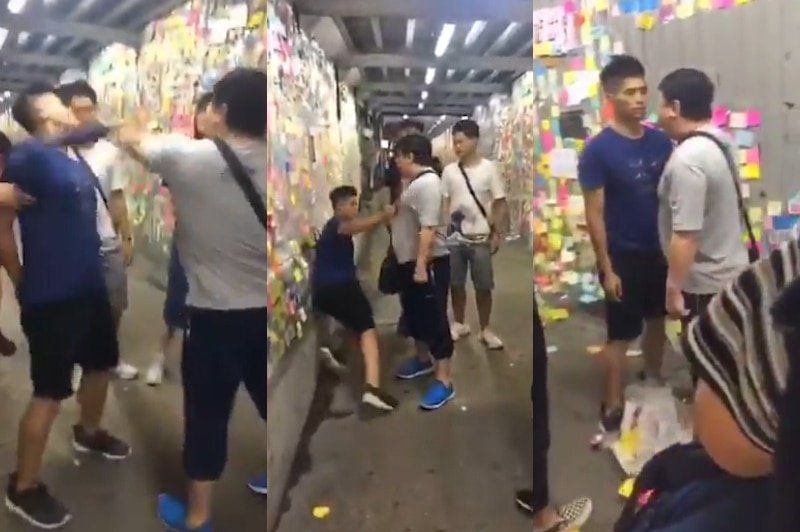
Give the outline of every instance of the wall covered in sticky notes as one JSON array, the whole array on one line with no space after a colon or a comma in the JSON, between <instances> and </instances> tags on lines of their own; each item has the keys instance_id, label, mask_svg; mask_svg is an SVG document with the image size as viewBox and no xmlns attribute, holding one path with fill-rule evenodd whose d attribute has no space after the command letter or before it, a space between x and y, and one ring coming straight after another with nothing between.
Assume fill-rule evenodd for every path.
<instances>
[{"instance_id":1,"label":"wall covered in sticky notes","mask_svg":"<svg viewBox=\"0 0 800 532\"><path fill-rule=\"evenodd\" d=\"M268 135L269 154L267 179L268 213L267 257L270 267L267 296L269 316L269 368L289 350L293 342L303 337L309 324L309 250L315 228L320 227L331 214L327 194L330 187L347 183L360 188L361 159L355 101L349 90L338 84L332 66L316 43L298 30L290 7L284 3L256 1L210 5L199 0L194 0L151 24L145 32L145 43L139 52L117 45L108 47L92 61L88 79L100 94L102 115L118 118L129 116L141 108L148 109L150 126L160 131L192 134L194 103L199 95L210 90L218 79L235 66L255 66L266 70L269 82ZM131 160L119 165L128 182L129 208L135 228L137 251L146 254L160 270L162 284L164 280L175 220L167 188L161 187L158 179Z\"/></svg>"}]
</instances>

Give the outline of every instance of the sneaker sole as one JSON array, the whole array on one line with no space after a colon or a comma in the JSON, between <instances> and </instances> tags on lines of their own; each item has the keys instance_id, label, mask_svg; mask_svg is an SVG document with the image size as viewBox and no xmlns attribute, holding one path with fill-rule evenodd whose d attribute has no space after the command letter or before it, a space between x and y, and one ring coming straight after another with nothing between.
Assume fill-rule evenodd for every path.
<instances>
[{"instance_id":1,"label":"sneaker sole","mask_svg":"<svg viewBox=\"0 0 800 532\"><path fill-rule=\"evenodd\" d=\"M381 400L376 396L369 394L367 394L362 397L362 403L371 407L387 412L392 412L397 408L393 406L386 403Z\"/></svg>"},{"instance_id":2,"label":"sneaker sole","mask_svg":"<svg viewBox=\"0 0 800 532\"><path fill-rule=\"evenodd\" d=\"M5 505L8 511L18 516L36 528L47 530L53 530L61 528L68 524L72 519L72 515L68 513L62 521L57 524L45 524L37 521L26 513L19 507L12 502L7 496L5 499Z\"/></svg>"},{"instance_id":3,"label":"sneaker sole","mask_svg":"<svg viewBox=\"0 0 800 532\"><path fill-rule=\"evenodd\" d=\"M455 392L452 392L447 398L440 402L434 405L428 405L420 404L420 409L427 411L432 411L437 410L445 405L452 400L455 396Z\"/></svg>"},{"instance_id":4,"label":"sneaker sole","mask_svg":"<svg viewBox=\"0 0 800 532\"><path fill-rule=\"evenodd\" d=\"M90 454L97 455L101 456L110 461L119 461L124 460L131 456L132 452L132 448L125 456L112 455L105 453L98 452L83 446L77 442L73 440L73 449L77 452L83 454Z\"/></svg>"},{"instance_id":5,"label":"sneaker sole","mask_svg":"<svg viewBox=\"0 0 800 532\"><path fill-rule=\"evenodd\" d=\"M265 496L268 494L268 490L260 487L249 484L248 483L248 488L254 493L258 495L262 495Z\"/></svg>"},{"instance_id":6,"label":"sneaker sole","mask_svg":"<svg viewBox=\"0 0 800 532\"><path fill-rule=\"evenodd\" d=\"M533 513L533 509L531 505L521 499L515 497L515 501L518 507L525 511L529 513Z\"/></svg>"},{"instance_id":7,"label":"sneaker sole","mask_svg":"<svg viewBox=\"0 0 800 532\"><path fill-rule=\"evenodd\" d=\"M397 374L395 375L397 379L402 380L412 380L424 376L432 374L435 370L432 368L426 370L414 373L415 374L404 374L406 375Z\"/></svg>"}]
</instances>

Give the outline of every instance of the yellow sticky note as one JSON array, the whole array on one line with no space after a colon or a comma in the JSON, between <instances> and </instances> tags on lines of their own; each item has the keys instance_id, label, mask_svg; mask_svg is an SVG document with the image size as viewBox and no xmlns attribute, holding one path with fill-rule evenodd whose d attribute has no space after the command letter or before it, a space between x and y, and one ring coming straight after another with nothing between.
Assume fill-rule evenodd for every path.
<instances>
[{"instance_id":1,"label":"yellow sticky note","mask_svg":"<svg viewBox=\"0 0 800 532\"><path fill-rule=\"evenodd\" d=\"M596 0L595 5L595 11L600 12L604 11L608 11L609 7L609 3L608 0Z\"/></svg>"},{"instance_id":2,"label":"yellow sticky note","mask_svg":"<svg viewBox=\"0 0 800 532\"><path fill-rule=\"evenodd\" d=\"M766 211L768 216L777 216L781 215L783 210L783 206L782 202L778 201L769 201L767 204Z\"/></svg>"},{"instance_id":3,"label":"yellow sticky note","mask_svg":"<svg viewBox=\"0 0 800 532\"><path fill-rule=\"evenodd\" d=\"M566 85L573 85L577 79L577 73L574 71L566 71L568 72L564 72L563 79L563 84Z\"/></svg>"},{"instance_id":4,"label":"yellow sticky note","mask_svg":"<svg viewBox=\"0 0 800 532\"><path fill-rule=\"evenodd\" d=\"M635 478L629 478L622 483L618 491L619 495L626 499L630 498L633 492L635 485Z\"/></svg>"},{"instance_id":5,"label":"yellow sticky note","mask_svg":"<svg viewBox=\"0 0 800 532\"><path fill-rule=\"evenodd\" d=\"M747 180L757 180L761 178L761 170L759 165L752 163L748 163L741 167L740 172L741 178Z\"/></svg>"},{"instance_id":6,"label":"yellow sticky note","mask_svg":"<svg viewBox=\"0 0 800 532\"><path fill-rule=\"evenodd\" d=\"M564 223L562 218L553 218L550 225L550 229L553 231L560 231L563 229Z\"/></svg>"},{"instance_id":7,"label":"yellow sticky note","mask_svg":"<svg viewBox=\"0 0 800 532\"><path fill-rule=\"evenodd\" d=\"M697 3L697 9L700 10L709 10L713 9L712 0L698 0Z\"/></svg>"},{"instance_id":8,"label":"yellow sticky note","mask_svg":"<svg viewBox=\"0 0 800 532\"><path fill-rule=\"evenodd\" d=\"M557 106L552 106L551 109L551 113L550 113L552 118L556 118L560 116L560 108Z\"/></svg>"},{"instance_id":9,"label":"yellow sticky note","mask_svg":"<svg viewBox=\"0 0 800 532\"><path fill-rule=\"evenodd\" d=\"M550 124L550 120L545 119L540 122L540 129L544 131L549 131L551 128Z\"/></svg>"},{"instance_id":10,"label":"yellow sticky note","mask_svg":"<svg viewBox=\"0 0 800 532\"><path fill-rule=\"evenodd\" d=\"M585 70L590 71L594 71L599 70L594 55L587 55L585 59Z\"/></svg>"},{"instance_id":11,"label":"yellow sticky note","mask_svg":"<svg viewBox=\"0 0 800 532\"><path fill-rule=\"evenodd\" d=\"M553 233L549 233L548 236L548 245L551 250L556 251L560 250L563 245L563 240L562 235Z\"/></svg>"},{"instance_id":12,"label":"yellow sticky note","mask_svg":"<svg viewBox=\"0 0 800 532\"><path fill-rule=\"evenodd\" d=\"M636 15L636 27L643 31L650 31L655 27L656 21L655 17L649 13L644 13Z\"/></svg>"},{"instance_id":13,"label":"yellow sticky note","mask_svg":"<svg viewBox=\"0 0 800 532\"><path fill-rule=\"evenodd\" d=\"M763 210L759 207L750 207L747 211L750 222L755 225L761 223L763 220Z\"/></svg>"}]
</instances>

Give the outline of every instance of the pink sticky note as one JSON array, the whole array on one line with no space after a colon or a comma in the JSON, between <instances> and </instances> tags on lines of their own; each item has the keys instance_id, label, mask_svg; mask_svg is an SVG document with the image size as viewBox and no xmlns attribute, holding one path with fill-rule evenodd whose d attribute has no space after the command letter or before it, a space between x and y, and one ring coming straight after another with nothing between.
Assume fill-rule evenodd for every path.
<instances>
[{"instance_id":1,"label":"pink sticky note","mask_svg":"<svg viewBox=\"0 0 800 532\"><path fill-rule=\"evenodd\" d=\"M746 164L756 164L756 165L760 164L760 151L758 147L754 147L746 150L746 154L745 158L746 160Z\"/></svg>"},{"instance_id":2,"label":"pink sticky note","mask_svg":"<svg viewBox=\"0 0 800 532\"><path fill-rule=\"evenodd\" d=\"M557 191L557 201L560 206L564 206L568 204L569 198L569 191L568 187L566 183L562 181L559 185Z\"/></svg>"},{"instance_id":3,"label":"pink sticky note","mask_svg":"<svg viewBox=\"0 0 800 532\"><path fill-rule=\"evenodd\" d=\"M714 107L712 113L712 123L717 126L722 127L727 126L729 120L730 112L727 108L723 107Z\"/></svg>"},{"instance_id":4,"label":"pink sticky note","mask_svg":"<svg viewBox=\"0 0 800 532\"><path fill-rule=\"evenodd\" d=\"M748 110L746 114L746 121L748 127L757 127L761 125L761 113L757 110Z\"/></svg>"},{"instance_id":5,"label":"pink sticky note","mask_svg":"<svg viewBox=\"0 0 800 532\"><path fill-rule=\"evenodd\" d=\"M734 0L715 0L714 3L713 7L716 9L726 9L732 7L734 4Z\"/></svg>"},{"instance_id":6,"label":"pink sticky note","mask_svg":"<svg viewBox=\"0 0 800 532\"><path fill-rule=\"evenodd\" d=\"M571 15L576 13L577 12L577 8L576 3L574 0L567 0L563 3L562 7L564 14Z\"/></svg>"},{"instance_id":7,"label":"pink sticky note","mask_svg":"<svg viewBox=\"0 0 800 532\"><path fill-rule=\"evenodd\" d=\"M569 70L578 71L585 70L585 57L581 55L577 56L569 58Z\"/></svg>"},{"instance_id":8,"label":"pink sticky note","mask_svg":"<svg viewBox=\"0 0 800 532\"><path fill-rule=\"evenodd\" d=\"M541 139L542 147L543 151L547 152L551 151L554 147L555 142L554 141L554 137L551 131L541 131Z\"/></svg>"}]
</instances>

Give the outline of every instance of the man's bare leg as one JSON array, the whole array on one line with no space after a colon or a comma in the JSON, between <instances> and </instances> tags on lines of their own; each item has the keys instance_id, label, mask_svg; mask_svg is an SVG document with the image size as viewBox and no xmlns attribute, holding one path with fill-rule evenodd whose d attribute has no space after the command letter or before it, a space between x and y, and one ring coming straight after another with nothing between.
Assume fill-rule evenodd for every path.
<instances>
[{"instance_id":1,"label":"man's bare leg","mask_svg":"<svg viewBox=\"0 0 800 532\"><path fill-rule=\"evenodd\" d=\"M600 355L601 359L606 371L606 384L605 395L601 415L601 424L604 431L611 432L617 431L621 422L624 403L624 381L626 357L629 341L609 341L604 348Z\"/></svg>"},{"instance_id":2,"label":"man's bare leg","mask_svg":"<svg viewBox=\"0 0 800 532\"><path fill-rule=\"evenodd\" d=\"M111 376L109 372L84 372L82 378L79 390L77 396L77 400L81 407L80 420L81 427L87 432L91 434L96 432L100 427L106 403Z\"/></svg>"},{"instance_id":3,"label":"man's bare leg","mask_svg":"<svg viewBox=\"0 0 800 532\"><path fill-rule=\"evenodd\" d=\"M40 475L43 458L53 423L60 410L60 403L49 399L32 398L19 424L17 452L17 481L16 490L24 491L37 485L40 479Z\"/></svg>"},{"instance_id":4,"label":"man's bare leg","mask_svg":"<svg viewBox=\"0 0 800 532\"><path fill-rule=\"evenodd\" d=\"M192 529L198 529L209 522L211 518L211 503L215 482L209 481L198 481L190 480L188 490L188 502L186 522L187 528Z\"/></svg>"}]
</instances>

